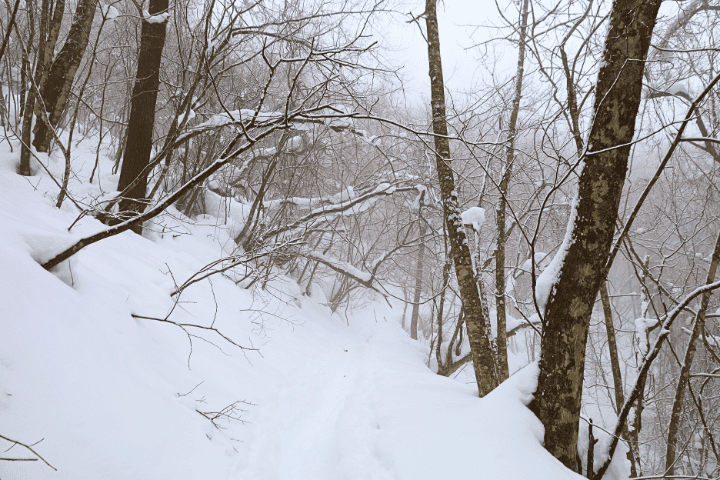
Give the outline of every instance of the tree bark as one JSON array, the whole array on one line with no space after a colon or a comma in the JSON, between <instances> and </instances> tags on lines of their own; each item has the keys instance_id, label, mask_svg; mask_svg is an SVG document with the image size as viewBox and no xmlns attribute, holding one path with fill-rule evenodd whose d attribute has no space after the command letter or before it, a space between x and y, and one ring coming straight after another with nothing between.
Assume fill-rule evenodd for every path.
<instances>
[{"instance_id":1,"label":"tree bark","mask_svg":"<svg viewBox=\"0 0 720 480\"><path fill-rule=\"evenodd\" d=\"M606 276L605 263L609 255L622 192L641 94L645 61L661 0L615 0L610 14L609 28L596 88L593 122L579 180L577 204L566 240L559 253L562 264L543 313L540 368L537 391L531 407L545 427L545 448L570 469L577 470L577 442L584 373L586 343L592 309L600 287Z\"/></svg>"},{"instance_id":2,"label":"tree bark","mask_svg":"<svg viewBox=\"0 0 720 480\"><path fill-rule=\"evenodd\" d=\"M75 76L85 52L89 39L98 0L80 0L76 9L68 37L63 47L53 62L41 90L41 97L50 123L50 127L43 120L42 115L36 114L33 145L40 152L48 152L50 142L53 137L49 127L56 129L66 105ZM56 41L59 30L59 26L52 25L48 39ZM60 14L57 6L55 14ZM47 50L40 53L44 56ZM43 109L43 104L38 106ZM53 42L47 42L48 46Z\"/></svg>"},{"instance_id":3,"label":"tree bark","mask_svg":"<svg viewBox=\"0 0 720 480\"><path fill-rule=\"evenodd\" d=\"M701 298L701 304L694 321L694 326L685 353L675 394L668 430L666 454L666 475L670 476L674 475L678 431L681 423L681 413L684 401L684 396L690 377L690 372L696 350L697 341L704 331L706 314L712 292L705 292ZM720 258L720 232L716 241L705 284L713 283Z\"/></svg>"},{"instance_id":4,"label":"tree bark","mask_svg":"<svg viewBox=\"0 0 720 480\"><path fill-rule=\"evenodd\" d=\"M155 115L155 109L159 85L159 74L166 34L166 21L150 23L147 18L142 21L141 37L136 78L132 96L131 109L128 126L127 139L118 186L118 190L122 191L140 175L139 181L119 204L120 218L127 218L144 210L146 204L147 174L142 172L150 161ZM157 15L168 10L168 0L151 0L149 6L149 15ZM132 229L137 233L142 233L142 224L138 224Z\"/></svg>"},{"instance_id":5,"label":"tree bark","mask_svg":"<svg viewBox=\"0 0 720 480\"><path fill-rule=\"evenodd\" d=\"M465 318L478 390L481 397L485 396L498 385L494 356L489 338L488 321L484 314L476 281L466 235L463 229L453 172L450 166L450 149L447 131L446 111L438 26L436 11L436 0L427 0L425 14L427 29L429 64L429 73L431 81L431 101L436 162L443 205L444 216L451 248L450 254L454 263L461 298L465 312Z\"/></svg>"}]
</instances>

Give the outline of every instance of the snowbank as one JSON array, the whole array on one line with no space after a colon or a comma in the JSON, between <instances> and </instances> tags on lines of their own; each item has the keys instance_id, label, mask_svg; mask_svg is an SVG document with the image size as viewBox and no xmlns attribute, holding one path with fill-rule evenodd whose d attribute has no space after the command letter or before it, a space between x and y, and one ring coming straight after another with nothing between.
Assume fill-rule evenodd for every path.
<instances>
[{"instance_id":1,"label":"snowbank","mask_svg":"<svg viewBox=\"0 0 720 480\"><path fill-rule=\"evenodd\" d=\"M487 478L529 480L577 478L541 448L542 426L525 406L530 401L537 373L535 364L523 369L485 399L478 399L475 386L435 375L425 366L426 352L398 326L397 312L381 305L340 318L323 305L325 298L301 296L299 286L281 275L264 290L246 290L220 275L189 287L176 306L170 293L202 266L220 257L226 238L206 223L167 230L157 224L149 239L127 233L93 244L50 273L37 264L80 237L103 227L95 219L85 218L68 234L67 229L77 215L74 207L54 208L56 188L46 177L23 178L12 172L18 156L0 145L0 329L0 434L34 446L57 471L40 462L0 462L0 479L71 479L273 479L290 480ZM247 351L230 344L213 331L138 318L131 315L164 319L171 309L171 322L216 328ZM3 455L21 458L29 454L17 445ZM106 159L100 170L110 172ZM11 445L0 440L3 452Z\"/></svg>"}]
</instances>

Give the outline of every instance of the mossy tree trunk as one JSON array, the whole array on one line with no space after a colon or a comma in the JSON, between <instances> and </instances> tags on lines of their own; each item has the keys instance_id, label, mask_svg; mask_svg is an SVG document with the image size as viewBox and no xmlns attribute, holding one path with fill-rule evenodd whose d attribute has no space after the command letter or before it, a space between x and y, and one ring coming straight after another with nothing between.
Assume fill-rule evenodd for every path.
<instances>
[{"instance_id":1,"label":"mossy tree trunk","mask_svg":"<svg viewBox=\"0 0 720 480\"><path fill-rule=\"evenodd\" d=\"M584 373L586 344L591 314L600 286L607 274L605 266L611 247L641 97L643 73L660 0L615 0L610 15L608 32L603 55L603 65L599 72L595 95L594 116L586 152L583 156L578 187L576 213L569 237L561 252L565 256L543 313L540 368L537 390L531 408L545 426L545 448L571 470L578 470L577 442Z\"/></svg>"}]
</instances>

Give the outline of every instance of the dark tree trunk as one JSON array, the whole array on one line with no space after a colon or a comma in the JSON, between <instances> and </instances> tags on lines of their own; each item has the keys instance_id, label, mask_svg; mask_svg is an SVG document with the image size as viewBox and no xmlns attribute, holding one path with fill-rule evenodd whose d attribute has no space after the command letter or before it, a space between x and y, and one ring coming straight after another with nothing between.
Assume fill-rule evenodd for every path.
<instances>
[{"instance_id":1,"label":"dark tree trunk","mask_svg":"<svg viewBox=\"0 0 720 480\"><path fill-rule=\"evenodd\" d=\"M127 138L120 175L118 190L122 191L140 176L137 183L120 203L120 216L126 218L143 211L146 203L147 173L142 173L150 161L155 115L155 109L159 86L159 74L166 33L166 21L151 23L144 19L142 25L141 37L136 78L132 96L131 108L128 126ZM168 0L150 0L149 12L152 17L168 10ZM142 233L142 225L137 225L132 229L137 233Z\"/></svg>"},{"instance_id":2,"label":"dark tree trunk","mask_svg":"<svg viewBox=\"0 0 720 480\"><path fill-rule=\"evenodd\" d=\"M431 100L436 162L443 204L444 216L451 248L450 253L453 260L461 298L465 312L465 319L477 383L480 396L485 396L498 385L494 356L489 337L489 320L484 314L474 272L466 235L462 225L453 172L450 166L450 148L447 136L447 127L444 88L436 8L436 0L426 0L426 18L429 60L429 73L431 81Z\"/></svg>"},{"instance_id":3,"label":"dark tree trunk","mask_svg":"<svg viewBox=\"0 0 720 480\"><path fill-rule=\"evenodd\" d=\"M75 76L85 52L89 39L98 0L80 0L77 7L66 42L49 69L41 90L41 96L51 127L56 129L66 105ZM33 144L38 151L47 152L53 136L48 126L43 120L42 115L37 114L35 123ZM53 38L56 42L59 26L52 25L50 32L48 45L52 44ZM62 3L60 1L55 13L59 15L58 8ZM37 108L43 108L42 104Z\"/></svg>"},{"instance_id":4,"label":"dark tree trunk","mask_svg":"<svg viewBox=\"0 0 720 480\"><path fill-rule=\"evenodd\" d=\"M543 314L540 368L537 391L531 407L545 427L545 448L570 469L577 470L577 440L584 373L586 344L591 312L601 284L606 275L605 263L609 254L630 152L630 146L635 130L635 122L641 97L644 65L661 0L615 0L610 14L609 29L603 54L604 64L598 75L594 109L594 119L579 180L577 209L571 234L558 255L564 254L563 262Z\"/></svg>"}]
</instances>

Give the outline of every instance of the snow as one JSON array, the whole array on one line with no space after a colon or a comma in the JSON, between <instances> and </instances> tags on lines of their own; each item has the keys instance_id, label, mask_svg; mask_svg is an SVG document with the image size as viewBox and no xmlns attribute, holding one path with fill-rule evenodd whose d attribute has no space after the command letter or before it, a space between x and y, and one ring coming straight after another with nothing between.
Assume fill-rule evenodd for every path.
<instances>
[{"instance_id":1,"label":"snow","mask_svg":"<svg viewBox=\"0 0 720 480\"><path fill-rule=\"evenodd\" d=\"M560 247L550 263L536 279L535 296L536 302L541 315L545 314L546 305L555 286L559 280L565 258L570 247L574 241L573 232L577 215L577 209L580 195L576 193L571 204L571 210L564 239ZM577 170L580 176L584 166L584 162L581 162Z\"/></svg>"},{"instance_id":2,"label":"snow","mask_svg":"<svg viewBox=\"0 0 720 480\"><path fill-rule=\"evenodd\" d=\"M550 263L552 259L548 253L544 252L535 252L535 261L537 269L541 272L547 268ZM529 257L522 265L519 269L525 272L531 272L532 267Z\"/></svg>"},{"instance_id":3,"label":"snow","mask_svg":"<svg viewBox=\"0 0 720 480\"><path fill-rule=\"evenodd\" d=\"M347 128L353 126L353 120L346 115L351 115L353 111L351 107L344 105L337 105L330 109L326 109L326 114L331 115L329 118L325 118L323 121L328 127L343 128ZM333 116L337 114L337 117Z\"/></svg>"},{"instance_id":4,"label":"snow","mask_svg":"<svg viewBox=\"0 0 720 480\"><path fill-rule=\"evenodd\" d=\"M150 15L148 11L144 9L142 12L143 14L143 20L148 23L152 24L159 23L166 23L169 17L169 13L165 12L155 15Z\"/></svg>"},{"instance_id":5,"label":"snow","mask_svg":"<svg viewBox=\"0 0 720 480\"><path fill-rule=\"evenodd\" d=\"M688 95L686 87L679 83L676 83L667 89L667 93L674 95L683 94Z\"/></svg>"},{"instance_id":6,"label":"snow","mask_svg":"<svg viewBox=\"0 0 720 480\"><path fill-rule=\"evenodd\" d=\"M627 453L627 447L623 442L619 442L612 460L608 469L603 478L608 480L613 479L628 478L631 472L629 462L625 461ZM602 466L605 461L605 455L613 438L606 430L594 423L593 426L593 437L597 442L594 448L594 471L597 472ZM581 418L578 440L578 450L583 461L583 470L586 470L587 464L587 455L589 448L589 424L588 419Z\"/></svg>"},{"instance_id":7,"label":"snow","mask_svg":"<svg viewBox=\"0 0 720 480\"><path fill-rule=\"evenodd\" d=\"M190 120L194 119L196 116L196 114L194 110L190 109L187 116L187 119ZM184 121L186 117L185 113L183 113L179 115L177 120L178 124L180 124Z\"/></svg>"},{"instance_id":8,"label":"snow","mask_svg":"<svg viewBox=\"0 0 720 480\"><path fill-rule=\"evenodd\" d=\"M241 289L230 270L187 288L176 306L171 292L199 269L233 250L225 224L244 221L245 205L207 193L211 213L192 222L175 212L148 224L145 237L126 232L87 247L49 273L37 264L103 225L87 215L69 233L67 229L79 213L68 201L61 210L54 207L58 189L43 173L27 179L14 174L19 148L10 154L6 143L0 145L0 287L4 301L0 303L0 434L32 445L43 456L58 472L39 462L0 462L0 478L67 479L280 479L285 480L489 478L528 480L580 479L542 449L542 425L526 406L536 386L537 364L522 369L484 399L478 399L475 385L433 374L426 365L427 350L401 330L398 309L379 303L341 315L331 313L320 288L309 298L292 279L278 273L265 288ZM113 160L101 157L99 182L87 183L95 152L77 147L71 191L80 202L109 195L118 179L110 174ZM213 332L130 316L167 318L173 322L215 328L249 350L242 351ZM218 428L198 412L219 412L234 403L244 411L217 420ZM0 440L4 455L27 456L21 448ZM49 157L48 169L56 175L62 171L62 158ZM350 188L338 197L341 202L354 195Z\"/></svg>"},{"instance_id":9,"label":"snow","mask_svg":"<svg viewBox=\"0 0 720 480\"><path fill-rule=\"evenodd\" d=\"M640 350L643 356L647 354L649 347L648 343L647 330L654 327L658 324L658 320L653 318L639 318L635 320L636 332L637 338L640 346Z\"/></svg>"},{"instance_id":10,"label":"snow","mask_svg":"<svg viewBox=\"0 0 720 480\"><path fill-rule=\"evenodd\" d=\"M263 203L266 208L272 208L284 203L289 203L301 207L312 209L317 208L323 204L327 203L336 204L342 203L351 200L355 198L354 186L349 186L338 193L327 197L315 197L311 198L301 197L293 197L264 201Z\"/></svg>"},{"instance_id":11,"label":"snow","mask_svg":"<svg viewBox=\"0 0 720 480\"><path fill-rule=\"evenodd\" d=\"M477 232L479 232L481 227L484 222L485 218L485 209L478 207L472 207L462 212L461 216L463 225L470 226Z\"/></svg>"},{"instance_id":12,"label":"snow","mask_svg":"<svg viewBox=\"0 0 720 480\"><path fill-rule=\"evenodd\" d=\"M113 20L117 18L119 14L118 10L113 6L111 5L107 5L101 4L101 12L103 17L106 21L111 20Z\"/></svg>"},{"instance_id":13,"label":"snow","mask_svg":"<svg viewBox=\"0 0 720 480\"><path fill-rule=\"evenodd\" d=\"M370 273L362 271L350 264L330 257L317 250L304 252L305 255L323 262L332 268L336 270L353 276L368 284L372 281L372 276Z\"/></svg>"}]
</instances>

